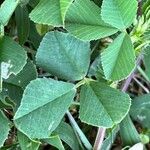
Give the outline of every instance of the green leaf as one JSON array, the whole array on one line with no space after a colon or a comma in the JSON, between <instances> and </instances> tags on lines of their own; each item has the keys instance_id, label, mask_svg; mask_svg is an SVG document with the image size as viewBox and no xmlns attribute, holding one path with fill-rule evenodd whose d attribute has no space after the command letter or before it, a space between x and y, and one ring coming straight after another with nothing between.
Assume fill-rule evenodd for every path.
<instances>
[{"instance_id":1,"label":"green leaf","mask_svg":"<svg viewBox=\"0 0 150 150\"><path fill-rule=\"evenodd\" d=\"M42 39L42 38L38 33L36 29L35 25L31 20L30 22L30 26L29 39L30 41L33 45L35 49L38 49L39 46Z\"/></svg>"},{"instance_id":2,"label":"green leaf","mask_svg":"<svg viewBox=\"0 0 150 150\"><path fill-rule=\"evenodd\" d=\"M140 138L138 133L129 115L128 114L120 124L120 133L121 139L123 143L124 146L131 146L139 142L140 142Z\"/></svg>"},{"instance_id":3,"label":"green leaf","mask_svg":"<svg viewBox=\"0 0 150 150\"><path fill-rule=\"evenodd\" d=\"M22 96L23 90L28 85L30 81L37 78L37 74L36 69L34 65L31 61L28 60L28 61L24 67L21 71L21 72L16 75L11 75L8 79L4 80L3 85L3 89L1 94L0 95L2 94L7 98L14 102L15 103L15 107L12 108L15 108L15 112L18 107L19 107ZM6 100L8 101L7 99L3 98L2 100L4 100L1 102L5 103Z\"/></svg>"},{"instance_id":4,"label":"green leaf","mask_svg":"<svg viewBox=\"0 0 150 150\"><path fill-rule=\"evenodd\" d=\"M110 150L112 145L114 142L116 138L117 134L119 130L118 126L116 127L112 129L111 128L111 132L110 130L106 138L103 142L101 150Z\"/></svg>"},{"instance_id":5,"label":"green leaf","mask_svg":"<svg viewBox=\"0 0 150 150\"><path fill-rule=\"evenodd\" d=\"M59 126L58 126L54 132L54 133L58 134L61 139L66 143L69 145L72 150L79 150L79 146L78 139L77 139L75 134L73 130L70 125L64 122L61 122Z\"/></svg>"},{"instance_id":6,"label":"green leaf","mask_svg":"<svg viewBox=\"0 0 150 150\"><path fill-rule=\"evenodd\" d=\"M130 37L125 33L121 33L114 41L113 43L108 46L108 48L107 48L102 52L101 56L102 64L104 72L106 79L108 79L114 81L123 79L127 77L131 72L134 69L135 65L135 54L134 50Z\"/></svg>"},{"instance_id":7,"label":"green leaf","mask_svg":"<svg viewBox=\"0 0 150 150\"><path fill-rule=\"evenodd\" d=\"M143 127L148 128L150 127L150 114L149 116L150 112L150 94L145 94L143 95L138 97L133 100L132 105L130 112L130 113L134 120L135 120L142 124Z\"/></svg>"},{"instance_id":8,"label":"green leaf","mask_svg":"<svg viewBox=\"0 0 150 150\"><path fill-rule=\"evenodd\" d=\"M14 75L12 74L8 79L4 80L4 82L20 87L24 89L29 83L30 81L36 79L37 77L37 73L35 65L29 60L28 61L22 70L16 75Z\"/></svg>"},{"instance_id":9,"label":"green leaf","mask_svg":"<svg viewBox=\"0 0 150 150\"><path fill-rule=\"evenodd\" d=\"M19 43L22 45L25 43L28 37L30 29L30 23L28 15L28 10L26 6L23 7L19 6L16 8L15 15L16 23L17 27L17 31L18 35Z\"/></svg>"},{"instance_id":10,"label":"green leaf","mask_svg":"<svg viewBox=\"0 0 150 150\"><path fill-rule=\"evenodd\" d=\"M5 95L3 92L3 90L0 94L0 109L12 109L15 105L15 104L12 100L8 98L8 95Z\"/></svg>"},{"instance_id":11,"label":"green leaf","mask_svg":"<svg viewBox=\"0 0 150 150\"><path fill-rule=\"evenodd\" d=\"M33 141L27 137L27 136L22 133L18 131L17 135L20 147L21 147L21 150L38 150L40 145L40 142L34 141Z\"/></svg>"},{"instance_id":12,"label":"green leaf","mask_svg":"<svg viewBox=\"0 0 150 150\"><path fill-rule=\"evenodd\" d=\"M136 16L137 9L138 4L137 0L108 0L110 1L106 0L103 0L102 7L101 15L103 20L107 23L108 23L113 26L121 30L125 29L131 25L133 21Z\"/></svg>"},{"instance_id":13,"label":"green leaf","mask_svg":"<svg viewBox=\"0 0 150 150\"><path fill-rule=\"evenodd\" d=\"M59 26L59 27L64 25L64 21L66 13L69 7L73 0L41 0L40 2L33 10L30 14L30 16L31 20L39 24L43 24L55 26Z\"/></svg>"},{"instance_id":14,"label":"green leaf","mask_svg":"<svg viewBox=\"0 0 150 150\"><path fill-rule=\"evenodd\" d=\"M29 85L26 88L24 92L20 107L18 109L14 117L14 121L17 128L23 133L32 139L36 138L39 139L48 138L52 132L53 131L54 131L59 124L65 113L72 102L73 98L75 95L75 89L73 84L44 78L45 79L38 79L31 81Z\"/></svg>"},{"instance_id":15,"label":"green leaf","mask_svg":"<svg viewBox=\"0 0 150 150\"><path fill-rule=\"evenodd\" d=\"M98 81L102 82L106 82L103 71L102 66L101 59L101 55L98 55L97 59L96 57L95 59L91 65L89 69L88 75L91 79L92 76L95 76L96 77Z\"/></svg>"},{"instance_id":16,"label":"green leaf","mask_svg":"<svg viewBox=\"0 0 150 150\"><path fill-rule=\"evenodd\" d=\"M6 83L4 81L3 86L2 94L5 96L2 96L6 99L2 99L2 102L7 105L10 105L14 110L15 112L18 107L19 107L21 100L23 92L23 90L19 87L15 85Z\"/></svg>"},{"instance_id":17,"label":"green leaf","mask_svg":"<svg viewBox=\"0 0 150 150\"><path fill-rule=\"evenodd\" d=\"M7 138L9 133L10 128L9 124L10 126L10 122L9 121L3 113L4 112L0 111L0 147L2 147L4 143Z\"/></svg>"},{"instance_id":18,"label":"green leaf","mask_svg":"<svg viewBox=\"0 0 150 150\"><path fill-rule=\"evenodd\" d=\"M38 34L42 36L45 35L49 30L53 30L55 28L52 26L44 25L40 24L36 24L36 28L38 33L40 33Z\"/></svg>"},{"instance_id":19,"label":"green leaf","mask_svg":"<svg viewBox=\"0 0 150 150\"><path fill-rule=\"evenodd\" d=\"M49 137L51 138L45 139L44 140L44 141L55 147L60 150L65 150L64 146L63 145L59 136L57 135L53 136Z\"/></svg>"},{"instance_id":20,"label":"green leaf","mask_svg":"<svg viewBox=\"0 0 150 150\"><path fill-rule=\"evenodd\" d=\"M39 48L38 48L36 57L37 63L37 65L41 67L45 70L54 75L60 78L73 81L82 79L86 76L88 69L90 61L90 46L89 42L84 42L79 40L75 38L69 34L55 31L54 32L50 32L46 34L41 43Z\"/></svg>"},{"instance_id":21,"label":"green leaf","mask_svg":"<svg viewBox=\"0 0 150 150\"><path fill-rule=\"evenodd\" d=\"M126 94L110 87L102 83L93 81L88 81L86 78L86 84L81 88L80 101L80 110L79 114L81 121L94 126L110 128L115 125L121 122L123 119L127 114L129 110L131 103L130 97Z\"/></svg>"},{"instance_id":22,"label":"green leaf","mask_svg":"<svg viewBox=\"0 0 150 150\"><path fill-rule=\"evenodd\" d=\"M94 2L87 0L77 0L72 3L67 12L65 22L66 29L75 36L83 40L93 40L106 37L113 34L117 32L118 30L103 22L100 15L100 9Z\"/></svg>"},{"instance_id":23,"label":"green leaf","mask_svg":"<svg viewBox=\"0 0 150 150\"><path fill-rule=\"evenodd\" d=\"M146 74L149 78L150 81L150 46L147 46L144 50L145 53L144 58L144 62L146 70Z\"/></svg>"},{"instance_id":24,"label":"green leaf","mask_svg":"<svg viewBox=\"0 0 150 150\"><path fill-rule=\"evenodd\" d=\"M144 144L148 144L150 141L150 139L147 133L141 133L140 136L141 142Z\"/></svg>"},{"instance_id":25,"label":"green leaf","mask_svg":"<svg viewBox=\"0 0 150 150\"><path fill-rule=\"evenodd\" d=\"M64 150L64 148L60 139L61 139L66 143L69 145L72 150L79 150L79 144L75 134L73 130L70 125L64 122L61 122L54 132L53 131L54 135L47 139L44 139L44 141L57 148L61 150L63 149Z\"/></svg>"},{"instance_id":26,"label":"green leaf","mask_svg":"<svg viewBox=\"0 0 150 150\"><path fill-rule=\"evenodd\" d=\"M5 26L9 23L8 22L16 8L19 3L19 0L5 0L2 4L0 8L0 24L3 24L1 25Z\"/></svg>"},{"instance_id":27,"label":"green leaf","mask_svg":"<svg viewBox=\"0 0 150 150\"><path fill-rule=\"evenodd\" d=\"M0 75L1 73L2 78L6 79L12 74L17 75L22 69L25 66L26 62L27 56L25 51L20 45L13 41L10 37L5 36L0 38L0 61L1 67L0 65L1 70Z\"/></svg>"}]
</instances>

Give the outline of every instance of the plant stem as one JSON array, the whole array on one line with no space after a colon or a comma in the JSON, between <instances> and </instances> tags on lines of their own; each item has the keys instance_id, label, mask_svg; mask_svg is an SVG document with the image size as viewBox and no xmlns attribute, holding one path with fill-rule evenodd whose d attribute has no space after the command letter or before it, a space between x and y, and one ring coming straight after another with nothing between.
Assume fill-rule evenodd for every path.
<instances>
[{"instance_id":1,"label":"plant stem","mask_svg":"<svg viewBox=\"0 0 150 150\"><path fill-rule=\"evenodd\" d=\"M146 80L149 82L150 80L148 76L146 74L139 65L137 68L140 73L145 79Z\"/></svg>"},{"instance_id":2,"label":"plant stem","mask_svg":"<svg viewBox=\"0 0 150 150\"><path fill-rule=\"evenodd\" d=\"M102 146L103 142L103 141L105 137L106 128L100 127L99 126L96 138L93 149L96 150L100 150Z\"/></svg>"},{"instance_id":3,"label":"plant stem","mask_svg":"<svg viewBox=\"0 0 150 150\"><path fill-rule=\"evenodd\" d=\"M85 84L85 79L82 80L75 85L75 87L76 89L82 85Z\"/></svg>"},{"instance_id":4,"label":"plant stem","mask_svg":"<svg viewBox=\"0 0 150 150\"><path fill-rule=\"evenodd\" d=\"M73 128L78 134L82 142L87 150L92 150L92 146L82 131L78 125L69 111L66 112L66 113Z\"/></svg>"},{"instance_id":5,"label":"plant stem","mask_svg":"<svg viewBox=\"0 0 150 150\"><path fill-rule=\"evenodd\" d=\"M91 55L93 53L99 44L100 42L100 40L98 40L94 46L91 51Z\"/></svg>"},{"instance_id":6,"label":"plant stem","mask_svg":"<svg viewBox=\"0 0 150 150\"><path fill-rule=\"evenodd\" d=\"M143 55L141 55L143 54L139 55L138 59L137 57L136 65L133 71L126 80L122 88L120 89L124 92L126 92L135 74L137 68L140 64L142 59L143 59Z\"/></svg>"},{"instance_id":7,"label":"plant stem","mask_svg":"<svg viewBox=\"0 0 150 150\"><path fill-rule=\"evenodd\" d=\"M138 59L137 57L136 65L133 71L126 80L122 88L120 89L124 92L126 92L135 74L137 68L140 64L142 59L143 59L143 55L141 55L143 54L139 55ZM102 146L103 141L105 136L106 129L102 127L99 127L95 142L94 146L94 150L100 150Z\"/></svg>"},{"instance_id":8,"label":"plant stem","mask_svg":"<svg viewBox=\"0 0 150 150\"><path fill-rule=\"evenodd\" d=\"M134 77L133 78L138 85L143 88L143 90L147 93L149 93L149 90L138 80Z\"/></svg>"},{"instance_id":9,"label":"plant stem","mask_svg":"<svg viewBox=\"0 0 150 150\"><path fill-rule=\"evenodd\" d=\"M140 50L138 49L142 49L142 47L146 46L144 45L149 45L150 44L150 40L148 40L144 42L143 40L143 43L136 47L135 50L136 51Z\"/></svg>"},{"instance_id":10,"label":"plant stem","mask_svg":"<svg viewBox=\"0 0 150 150\"><path fill-rule=\"evenodd\" d=\"M133 123L132 122L131 117L130 119L129 113L120 124L120 132L122 140L124 143L132 145L140 141L140 139L138 135L138 133ZM133 71L126 80L121 90L123 91L121 92L126 92L131 82L135 75L135 71L136 73L137 68L140 64L143 58L143 56L141 53L137 59L136 64L136 65ZM131 127L133 132L132 135L133 136L128 136L128 139L126 135L125 135L129 130L130 132Z\"/></svg>"}]
</instances>

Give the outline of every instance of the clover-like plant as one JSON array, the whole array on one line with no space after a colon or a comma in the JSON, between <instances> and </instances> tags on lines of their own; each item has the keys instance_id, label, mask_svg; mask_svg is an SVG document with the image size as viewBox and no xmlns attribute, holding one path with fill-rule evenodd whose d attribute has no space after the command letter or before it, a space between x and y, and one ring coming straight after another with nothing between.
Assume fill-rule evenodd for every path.
<instances>
[{"instance_id":1,"label":"clover-like plant","mask_svg":"<svg viewBox=\"0 0 150 150\"><path fill-rule=\"evenodd\" d=\"M2 0L0 10L0 146L2 150L8 149L25 150L51 149L54 147L61 150L68 149L78 150L82 149L93 150L109 150L119 133L123 144L118 146L128 148L138 143L138 147L142 147L149 142L150 118L150 95L145 93L149 93L150 69L150 51L149 47L150 39L150 1L148 0L142 3L135 0ZM137 126L140 125L142 132L138 133L132 121L133 120L137 121ZM142 90L137 91L137 85ZM142 92L142 96L136 97ZM127 88L131 85L130 89Z\"/></svg>"}]
</instances>

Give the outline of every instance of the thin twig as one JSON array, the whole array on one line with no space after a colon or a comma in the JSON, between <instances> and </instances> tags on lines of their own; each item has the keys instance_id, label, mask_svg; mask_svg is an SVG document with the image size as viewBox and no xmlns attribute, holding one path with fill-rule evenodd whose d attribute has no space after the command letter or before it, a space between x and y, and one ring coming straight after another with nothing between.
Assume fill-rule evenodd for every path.
<instances>
[{"instance_id":1,"label":"thin twig","mask_svg":"<svg viewBox=\"0 0 150 150\"><path fill-rule=\"evenodd\" d=\"M124 84L121 90L124 92L126 92L131 82L135 75L136 70L137 72L137 67L140 66L141 62L143 58L143 54L140 54L142 55L138 55L140 56L138 57L136 62L136 66L133 71L127 79ZM131 120L129 114L127 114L126 118L122 121L122 125L123 123L127 124L125 123L128 119L129 122ZM136 127L135 129L134 125L129 125L134 128L134 129L136 133Z\"/></svg>"},{"instance_id":2,"label":"thin twig","mask_svg":"<svg viewBox=\"0 0 150 150\"><path fill-rule=\"evenodd\" d=\"M138 66L140 65L142 58L143 60L143 55L142 54L138 56L140 57L138 57L136 62L136 66L133 71L126 80L122 88L120 89L124 92L126 92L134 76Z\"/></svg>"},{"instance_id":3,"label":"thin twig","mask_svg":"<svg viewBox=\"0 0 150 150\"><path fill-rule=\"evenodd\" d=\"M150 80L148 76L147 75L139 65L137 68L140 73L144 78L145 80L149 82Z\"/></svg>"},{"instance_id":4,"label":"thin twig","mask_svg":"<svg viewBox=\"0 0 150 150\"><path fill-rule=\"evenodd\" d=\"M100 42L100 40L98 40L94 46L91 51L91 55L93 53L98 46Z\"/></svg>"},{"instance_id":5,"label":"thin twig","mask_svg":"<svg viewBox=\"0 0 150 150\"><path fill-rule=\"evenodd\" d=\"M99 126L96 138L94 145L93 150L100 150L102 146L103 142L103 141L105 137L106 128L100 127Z\"/></svg>"},{"instance_id":6,"label":"thin twig","mask_svg":"<svg viewBox=\"0 0 150 150\"><path fill-rule=\"evenodd\" d=\"M69 111L66 112L66 113L73 128L78 134L82 142L87 150L92 150L92 146L82 131L78 125Z\"/></svg>"},{"instance_id":7,"label":"thin twig","mask_svg":"<svg viewBox=\"0 0 150 150\"><path fill-rule=\"evenodd\" d=\"M138 80L134 77L133 76L134 81L142 88L143 88L143 89L146 93L150 93L149 92L148 88L147 88Z\"/></svg>"}]
</instances>

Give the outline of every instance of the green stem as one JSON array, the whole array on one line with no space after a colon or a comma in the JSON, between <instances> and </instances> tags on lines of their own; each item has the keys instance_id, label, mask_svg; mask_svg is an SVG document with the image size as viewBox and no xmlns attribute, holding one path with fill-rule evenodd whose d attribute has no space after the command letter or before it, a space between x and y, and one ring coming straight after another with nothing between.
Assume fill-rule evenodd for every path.
<instances>
[{"instance_id":1,"label":"green stem","mask_svg":"<svg viewBox=\"0 0 150 150\"><path fill-rule=\"evenodd\" d=\"M134 81L141 87L142 87L145 92L148 93L149 93L149 90L138 80L134 77L133 76Z\"/></svg>"},{"instance_id":2,"label":"green stem","mask_svg":"<svg viewBox=\"0 0 150 150\"><path fill-rule=\"evenodd\" d=\"M148 81L150 81L150 79L149 78L140 66L137 67L138 70L144 78Z\"/></svg>"},{"instance_id":3,"label":"green stem","mask_svg":"<svg viewBox=\"0 0 150 150\"><path fill-rule=\"evenodd\" d=\"M120 132L122 140L124 144L125 145L129 145L131 146L139 142L140 142L139 134L138 133L133 123L132 122L131 117L130 119L129 113L120 124ZM136 65L136 66L132 73L130 75L125 82L122 88L122 92L126 92L132 80L133 79L138 66L141 64L141 60L143 59L143 55L142 54L137 58Z\"/></svg>"},{"instance_id":4,"label":"green stem","mask_svg":"<svg viewBox=\"0 0 150 150\"><path fill-rule=\"evenodd\" d=\"M144 42L137 47L135 48L135 52L136 51L140 49L145 46L150 44L150 41L145 41L147 42Z\"/></svg>"},{"instance_id":5,"label":"green stem","mask_svg":"<svg viewBox=\"0 0 150 150\"><path fill-rule=\"evenodd\" d=\"M91 51L91 55L93 53L98 46L100 42L100 40L98 40L94 46Z\"/></svg>"},{"instance_id":6,"label":"green stem","mask_svg":"<svg viewBox=\"0 0 150 150\"><path fill-rule=\"evenodd\" d=\"M75 88L77 88L84 84L85 84L85 79L82 80L75 85Z\"/></svg>"},{"instance_id":7,"label":"green stem","mask_svg":"<svg viewBox=\"0 0 150 150\"><path fill-rule=\"evenodd\" d=\"M80 106L80 103L78 102L74 102L76 101L72 102L72 105L79 106Z\"/></svg>"},{"instance_id":8,"label":"green stem","mask_svg":"<svg viewBox=\"0 0 150 150\"><path fill-rule=\"evenodd\" d=\"M66 113L73 128L78 134L82 142L87 150L92 150L92 146L82 131L79 127L78 125L69 111L66 112Z\"/></svg>"},{"instance_id":9,"label":"green stem","mask_svg":"<svg viewBox=\"0 0 150 150\"><path fill-rule=\"evenodd\" d=\"M79 143L79 145L81 148L81 150L85 150L85 147L84 147L80 138L77 132L75 130L74 132L75 134Z\"/></svg>"}]
</instances>

